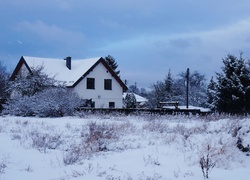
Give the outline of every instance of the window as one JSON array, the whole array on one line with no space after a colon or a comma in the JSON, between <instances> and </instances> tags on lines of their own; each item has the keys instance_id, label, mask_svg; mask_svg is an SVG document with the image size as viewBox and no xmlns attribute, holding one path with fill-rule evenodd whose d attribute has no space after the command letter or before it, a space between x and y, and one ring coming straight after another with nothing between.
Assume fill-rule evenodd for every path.
<instances>
[{"instance_id":1,"label":"window","mask_svg":"<svg viewBox=\"0 0 250 180\"><path fill-rule=\"evenodd\" d=\"M95 79L93 78L87 78L87 89L95 89Z\"/></svg>"},{"instance_id":2,"label":"window","mask_svg":"<svg viewBox=\"0 0 250 180\"><path fill-rule=\"evenodd\" d=\"M107 90L112 90L112 79L104 79L104 89Z\"/></svg>"},{"instance_id":3,"label":"window","mask_svg":"<svg viewBox=\"0 0 250 180\"><path fill-rule=\"evenodd\" d=\"M95 102L93 100L91 103L91 108L95 108Z\"/></svg>"},{"instance_id":4,"label":"window","mask_svg":"<svg viewBox=\"0 0 250 180\"><path fill-rule=\"evenodd\" d=\"M109 108L115 108L115 102L109 102Z\"/></svg>"}]
</instances>

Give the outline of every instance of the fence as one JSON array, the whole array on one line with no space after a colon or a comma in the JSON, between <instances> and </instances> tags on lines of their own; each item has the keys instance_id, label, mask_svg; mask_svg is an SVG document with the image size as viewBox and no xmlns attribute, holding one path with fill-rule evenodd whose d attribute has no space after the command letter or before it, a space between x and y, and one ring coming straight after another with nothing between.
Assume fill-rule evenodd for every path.
<instances>
[{"instance_id":1,"label":"fence","mask_svg":"<svg viewBox=\"0 0 250 180\"><path fill-rule=\"evenodd\" d=\"M108 114L117 113L127 115L132 115L149 114L168 115L172 115L181 114L190 115L190 114L194 115L198 114L199 115L206 115L211 113L209 112L203 112L198 109L166 109L162 108L150 109L141 109L137 108L133 109L123 108L81 108L80 111L84 112L93 113Z\"/></svg>"}]
</instances>

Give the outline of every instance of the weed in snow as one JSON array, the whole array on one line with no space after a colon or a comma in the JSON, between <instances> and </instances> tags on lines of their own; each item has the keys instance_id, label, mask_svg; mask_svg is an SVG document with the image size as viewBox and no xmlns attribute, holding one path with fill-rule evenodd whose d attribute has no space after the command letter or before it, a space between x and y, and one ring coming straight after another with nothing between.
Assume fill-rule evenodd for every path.
<instances>
[{"instance_id":1,"label":"weed in snow","mask_svg":"<svg viewBox=\"0 0 250 180\"><path fill-rule=\"evenodd\" d=\"M32 141L32 147L36 148L37 149L42 152L46 153L47 151L47 149L55 149L59 147L62 143L63 141L61 137L61 135L55 134L42 133L37 130L34 130L30 132L29 135Z\"/></svg>"},{"instance_id":2,"label":"weed in snow","mask_svg":"<svg viewBox=\"0 0 250 180\"><path fill-rule=\"evenodd\" d=\"M21 170L29 172L33 172L33 168L29 165L26 165L28 166Z\"/></svg>"},{"instance_id":3,"label":"weed in snow","mask_svg":"<svg viewBox=\"0 0 250 180\"><path fill-rule=\"evenodd\" d=\"M120 134L122 130L123 125L118 125L107 123L103 123L99 124L96 122L91 122L87 124L87 126L82 128L81 136L81 140L80 143L76 144L74 143L71 147L64 155L64 156L63 160L65 165L69 165L81 160L81 159L91 157L92 154L105 151L110 151L109 146L112 142L113 143L119 139Z\"/></svg>"},{"instance_id":4,"label":"weed in snow","mask_svg":"<svg viewBox=\"0 0 250 180\"><path fill-rule=\"evenodd\" d=\"M7 168L7 164L9 163L8 158L9 160L9 156L4 155L2 158L1 160L0 158L0 174L5 173L5 169Z\"/></svg>"},{"instance_id":5,"label":"weed in snow","mask_svg":"<svg viewBox=\"0 0 250 180\"><path fill-rule=\"evenodd\" d=\"M144 155L143 157L143 161L144 161L146 166L150 165L153 166L160 166L160 161L159 163L158 157L154 157L151 155Z\"/></svg>"},{"instance_id":6,"label":"weed in snow","mask_svg":"<svg viewBox=\"0 0 250 180\"><path fill-rule=\"evenodd\" d=\"M207 149L206 155L201 157L199 162L200 164L200 165L203 175L204 178L207 179L209 178L209 174L215 166L215 162L213 162L213 161L210 154L210 147L208 144Z\"/></svg>"}]
</instances>

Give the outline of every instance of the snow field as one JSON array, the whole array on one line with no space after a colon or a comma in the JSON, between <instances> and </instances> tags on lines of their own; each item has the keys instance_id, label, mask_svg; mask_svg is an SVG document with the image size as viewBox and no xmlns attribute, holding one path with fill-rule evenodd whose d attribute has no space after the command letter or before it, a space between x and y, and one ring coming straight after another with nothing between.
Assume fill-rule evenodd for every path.
<instances>
[{"instance_id":1,"label":"snow field","mask_svg":"<svg viewBox=\"0 0 250 180\"><path fill-rule=\"evenodd\" d=\"M238 149L236 145L239 136L242 138L244 147L250 144L250 119L237 117L219 117L213 116L209 117L183 116L152 116L148 115L142 116L130 116L86 115L82 117L47 118L25 117L16 117L10 116L0 117L0 180L15 179L111 179L129 180L132 179L146 180L168 179L166 180L182 179L199 180L204 178L199 163L201 158L209 156L210 160L216 165L209 173L209 179L216 180L226 179L228 180L241 178L246 179L249 177L250 157Z\"/></svg>"}]
</instances>

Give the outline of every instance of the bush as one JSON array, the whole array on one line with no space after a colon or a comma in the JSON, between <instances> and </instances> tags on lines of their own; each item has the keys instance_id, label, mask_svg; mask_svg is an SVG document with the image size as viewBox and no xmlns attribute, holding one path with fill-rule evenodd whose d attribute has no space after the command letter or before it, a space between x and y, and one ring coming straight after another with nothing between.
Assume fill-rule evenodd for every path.
<instances>
[{"instance_id":1,"label":"bush","mask_svg":"<svg viewBox=\"0 0 250 180\"><path fill-rule=\"evenodd\" d=\"M94 122L92 122L88 125L89 127L89 133L87 137L85 142L88 146L92 152L107 151L108 149L107 145L113 140L118 138L118 136L116 130L116 126L112 124L113 125L105 124L98 124Z\"/></svg>"},{"instance_id":2,"label":"bush","mask_svg":"<svg viewBox=\"0 0 250 180\"><path fill-rule=\"evenodd\" d=\"M163 121L159 120L154 120L152 121L151 121L143 126L143 129L148 130L150 132L157 132L162 133L167 132L169 131L169 127L168 125L163 123Z\"/></svg>"},{"instance_id":3,"label":"bush","mask_svg":"<svg viewBox=\"0 0 250 180\"><path fill-rule=\"evenodd\" d=\"M8 114L18 116L30 116L34 115L34 110L35 104L33 104L33 98L25 96L16 99L12 99L8 100L4 106L3 114Z\"/></svg>"},{"instance_id":4,"label":"bush","mask_svg":"<svg viewBox=\"0 0 250 180\"><path fill-rule=\"evenodd\" d=\"M50 88L42 91L33 96L29 96L17 97L19 98L9 100L4 107L4 109L3 114L7 114L19 116L36 116L34 115L41 117L61 117L67 115L72 115L75 111L80 105L81 104L81 100L77 94L73 92L68 91L66 88L60 88Z\"/></svg>"},{"instance_id":5,"label":"bush","mask_svg":"<svg viewBox=\"0 0 250 180\"><path fill-rule=\"evenodd\" d=\"M66 115L73 115L77 107L78 108L81 104L81 100L77 94L73 92L69 92L69 91L63 88L51 88L46 90L45 90L38 94L36 98L37 106L35 111L36 115L40 116L41 117L62 117Z\"/></svg>"},{"instance_id":6,"label":"bush","mask_svg":"<svg viewBox=\"0 0 250 180\"><path fill-rule=\"evenodd\" d=\"M44 72L44 67L42 66L37 66L39 67L31 68L32 73L21 73L16 76L14 80L10 82L9 93L10 93L12 97L29 96L33 96L38 93L46 89L53 87L57 84L59 83L53 78L55 77L51 78L46 74Z\"/></svg>"},{"instance_id":7,"label":"bush","mask_svg":"<svg viewBox=\"0 0 250 180\"><path fill-rule=\"evenodd\" d=\"M47 149L56 149L61 145L63 141L62 140L61 135L55 134L51 135L47 133L41 133L36 130L34 130L30 132L29 135L32 141L32 147L36 148L37 149L42 152L42 150L45 154Z\"/></svg>"},{"instance_id":8,"label":"bush","mask_svg":"<svg viewBox=\"0 0 250 180\"><path fill-rule=\"evenodd\" d=\"M112 143L119 138L119 136L117 128L118 127L113 124L105 124L107 123L98 124L95 122L90 122L87 126L85 130L81 134L82 141L78 144L74 143L68 151L64 154L63 161L65 165L70 165L80 161L81 159L90 157L92 154L104 151L109 151L109 149L108 145Z\"/></svg>"}]
</instances>

